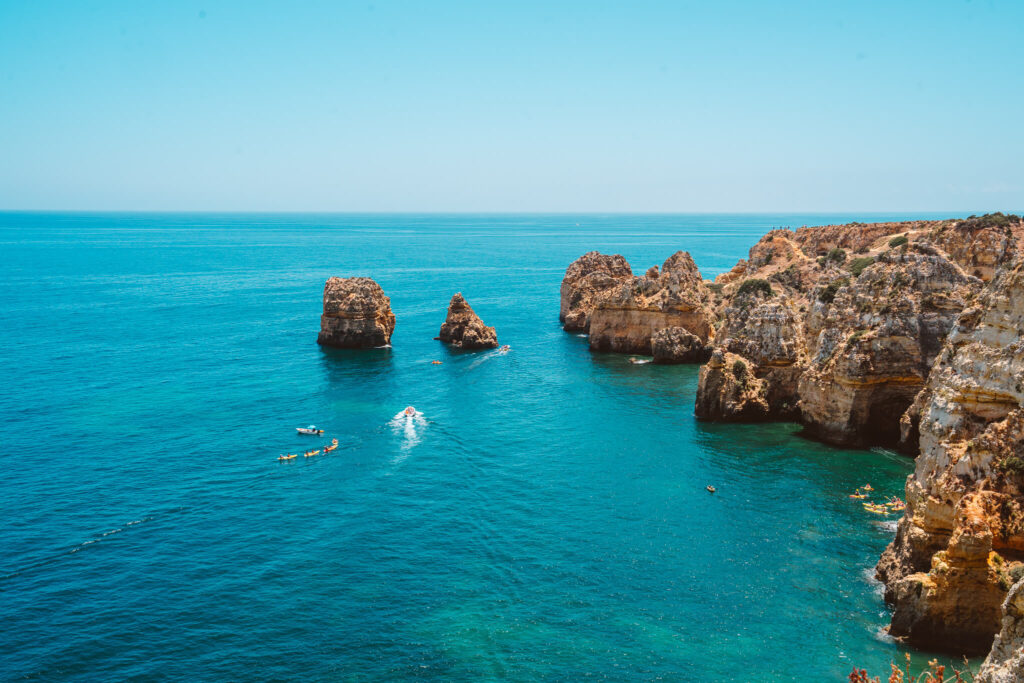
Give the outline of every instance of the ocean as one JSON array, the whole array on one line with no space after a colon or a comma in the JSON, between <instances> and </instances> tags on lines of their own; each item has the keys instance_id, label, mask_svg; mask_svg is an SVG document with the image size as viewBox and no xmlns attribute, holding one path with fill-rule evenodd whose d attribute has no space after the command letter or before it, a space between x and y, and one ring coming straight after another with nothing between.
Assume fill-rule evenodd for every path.
<instances>
[{"instance_id":1,"label":"ocean","mask_svg":"<svg viewBox=\"0 0 1024 683\"><path fill-rule=\"evenodd\" d=\"M913 461L883 450L843 450L805 439L796 424L703 424L692 416L699 367L630 364L627 356L590 353L585 337L560 330L559 283L569 263L588 250L623 254L638 274L680 249L690 251L706 278L727 270L771 227L923 217L915 215L422 215L0 213L0 463L4 519L0 532L0 680L227 680L388 681L418 680L841 681L855 664L883 677L904 649L879 633L889 616L870 571L895 528L847 496L867 482L882 496L899 495ZM332 276L373 276L390 296L397 323L390 350L327 350L316 345L324 280ZM460 291L511 352L457 353L434 340L455 291ZM321 446L333 437L341 446L328 455L279 463L278 455ZM326 430L323 438L298 436L294 428L313 422ZM394 417L409 404L422 414L410 422Z\"/></svg>"}]
</instances>

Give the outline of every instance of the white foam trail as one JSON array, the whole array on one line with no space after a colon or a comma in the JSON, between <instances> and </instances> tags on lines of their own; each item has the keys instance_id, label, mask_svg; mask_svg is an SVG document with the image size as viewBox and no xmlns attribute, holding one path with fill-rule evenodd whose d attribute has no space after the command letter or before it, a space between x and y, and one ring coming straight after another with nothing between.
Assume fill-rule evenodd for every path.
<instances>
[{"instance_id":1,"label":"white foam trail","mask_svg":"<svg viewBox=\"0 0 1024 683\"><path fill-rule=\"evenodd\" d=\"M153 519L153 517L146 517L141 519L130 521L121 527L110 530L101 534L94 538L81 543L70 550L68 554L76 553L84 548L109 536L123 532L133 526Z\"/></svg>"},{"instance_id":2,"label":"white foam trail","mask_svg":"<svg viewBox=\"0 0 1024 683\"><path fill-rule=\"evenodd\" d=\"M421 431L427 424L426 418L422 412L416 411L412 414L407 414L404 410L394 416L390 421L391 428L394 432L403 436L402 450L406 451L410 450L421 441Z\"/></svg>"}]
</instances>

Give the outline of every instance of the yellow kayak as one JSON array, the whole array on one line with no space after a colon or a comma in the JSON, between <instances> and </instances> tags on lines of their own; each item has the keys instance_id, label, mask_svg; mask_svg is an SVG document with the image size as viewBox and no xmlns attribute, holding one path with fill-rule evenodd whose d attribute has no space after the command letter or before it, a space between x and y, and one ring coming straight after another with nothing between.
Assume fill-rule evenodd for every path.
<instances>
[{"instance_id":1,"label":"yellow kayak","mask_svg":"<svg viewBox=\"0 0 1024 683\"><path fill-rule=\"evenodd\" d=\"M291 454L287 455L282 455L278 457L279 462L280 461L285 461L295 459L297 456L297 454Z\"/></svg>"}]
</instances>

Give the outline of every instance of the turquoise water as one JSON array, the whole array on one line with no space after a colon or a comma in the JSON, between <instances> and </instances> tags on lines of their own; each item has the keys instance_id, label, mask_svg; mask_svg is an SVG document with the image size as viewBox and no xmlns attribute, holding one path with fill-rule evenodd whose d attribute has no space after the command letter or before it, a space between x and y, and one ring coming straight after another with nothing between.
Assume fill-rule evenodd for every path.
<instances>
[{"instance_id":1,"label":"turquoise water","mask_svg":"<svg viewBox=\"0 0 1024 683\"><path fill-rule=\"evenodd\" d=\"M730 268L768 227L876 218L869 216L423 216L6 214L0 214L0 380L0 495L6 510L0 530L0 678L44 680L576 680L840 680L855 663L883 674L900 649L877 634L888 614L867 573L893 533L846 495L867 481L883 494L899 494L911 461L884 452L838 450L802 438L791 424L741 426L697 423L692 414L698 368L632 365L623 356L590 354L585 340L558 327L559 285L567 263L589 249L623 253L638 272L683 248L691 252L707 278ZM372 275L390 295L398 321L390 350L328 351L316 345L323 281L330 275ZM454 291L460 291L513 352L454 353L433 341ZM279 464L277 455L324 442L293 431L313 421L342 444L330 456ZM424 417L408 425L391 417L412 403Z\"/></svg>"}]
</instances>

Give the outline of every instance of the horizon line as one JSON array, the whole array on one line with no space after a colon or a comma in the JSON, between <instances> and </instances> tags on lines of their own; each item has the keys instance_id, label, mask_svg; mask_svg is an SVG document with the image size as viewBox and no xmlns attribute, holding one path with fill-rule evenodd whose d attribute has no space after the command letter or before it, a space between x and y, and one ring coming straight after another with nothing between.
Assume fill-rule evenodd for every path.
<instances>
[{"instance_id":1,"label":"horizon line","mask_svg":"<svg viewBox=\"0 0 1024 683\"><path fill-rule=\"evenodd\" d=\"M799 209L749 210L736 211L722 210L667 211L629 210L602 211L598 210L560 210L554 211L532 210L369 210L303 209L146 209L100 209L0 208L0 214L28 213L75 214L186 214L317 215L462 215L466 216L495 215L609 215L762 215L766 214L825 215L853 214L872 215L895 214L931 214L980 215L987 213L1024 213L1024 209L989 208L985 210L973 209L835 209L821 210Z\"/></svg>"}]
</instances>

